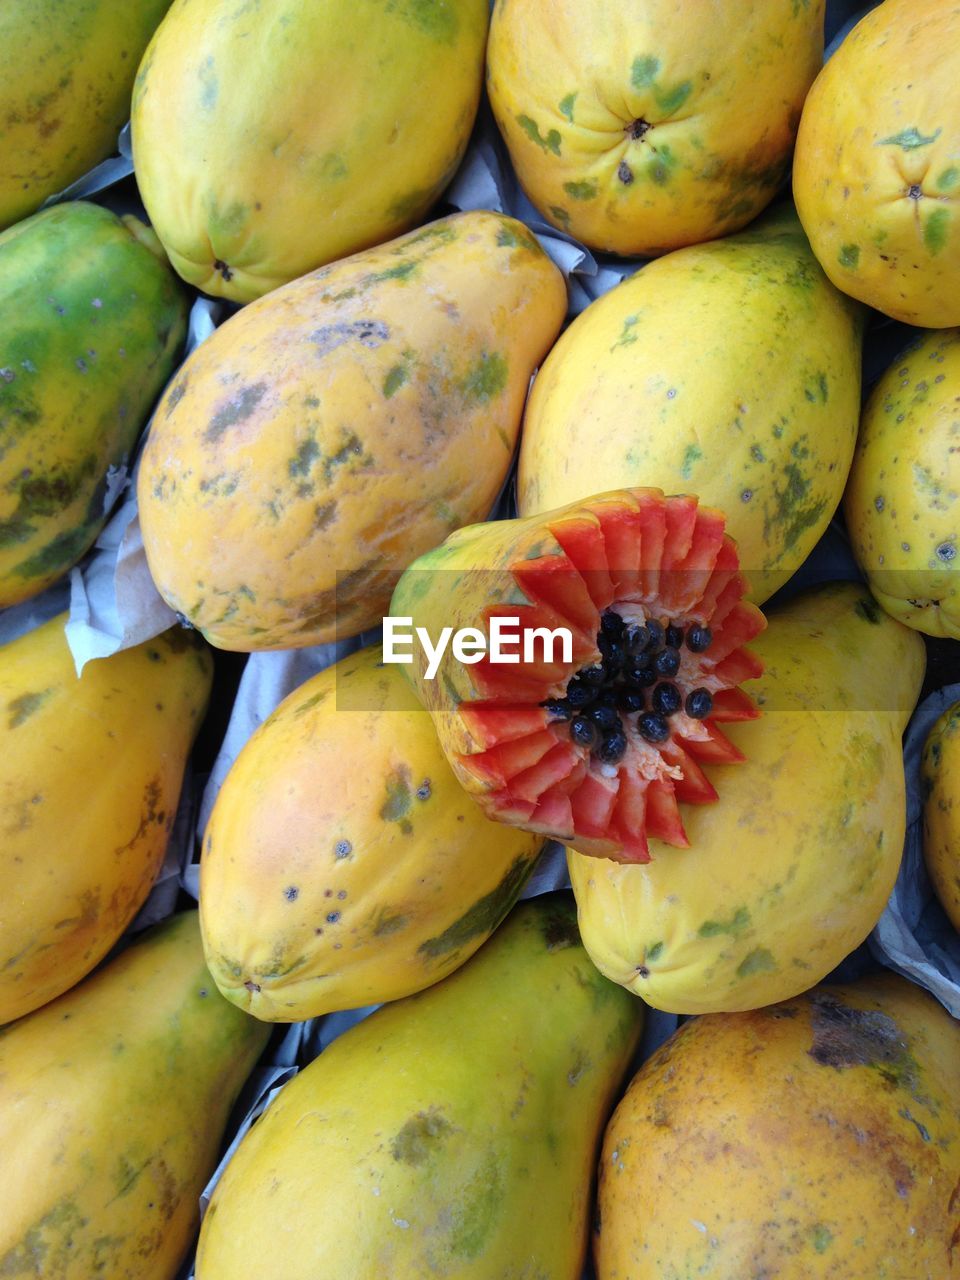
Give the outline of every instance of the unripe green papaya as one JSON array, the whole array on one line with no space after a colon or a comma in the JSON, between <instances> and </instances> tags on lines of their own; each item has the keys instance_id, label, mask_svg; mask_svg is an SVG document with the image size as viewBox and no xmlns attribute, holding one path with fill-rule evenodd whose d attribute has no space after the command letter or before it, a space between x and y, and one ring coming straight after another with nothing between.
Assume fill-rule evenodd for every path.
<instances>
[{"instance_id":1,"label":"unripe green papaya","mask_svg":"<svg viewBox=\"0 0 960 1280\"><path fill-rule=\"evenodd\" d=\"M580 944L572 904L564 894L521 903L501 929L462 969L427 991L385 1007L343 1035L292 1081L243 1141L214 1192L200 1238L196 1280L387 1280L506 1280L578 1280L583 1266L593 1171L599 1135L639 1035L642 1005L598 975Z\"/></svg>"},{"instance_id":2,"label":"unripe green papaya","mask_svg":"<svg viewBox=\"0 0 960 1280\"><path fill-rule=\"evenodd\" d=\"M171 373L186 331L187 300L150 229L132 217L120 218L98 205L75 201L38 214L0 234L0 608L37 595L76 563L93 543L105 521L118 470L125 465L156 398Z\"/></svg>"},{"instance_id":3,"label":"unripe green papaya","mask_svg":"<svg viewBox=\"0 0 960 1280\"><path fill-rule=\"evenodd\" d=\"M171 0L143 0L119 4L114 0L13 0L0 6L0 224L0 230L33 213L46 198L65 188L114 151L119 131L129 117L131 92L138 62Z\"/></svg>"},{"instance_id":4,"label":"unripe green papaya","mask_svg":"<svg viewBox=\"0 0 960 1280\"><path fill-rule=\"evenodd\" d=\"M268 1038L268 1029L221 999L204 966L196 912L189 911L162 923L77 988L0 1033L0 1149L6 1173L0 1228L0 1276L69 1280L173 1280L197 1226L199 1193L214 1170L230 1109Z\"/></svg>"}]
</instances>

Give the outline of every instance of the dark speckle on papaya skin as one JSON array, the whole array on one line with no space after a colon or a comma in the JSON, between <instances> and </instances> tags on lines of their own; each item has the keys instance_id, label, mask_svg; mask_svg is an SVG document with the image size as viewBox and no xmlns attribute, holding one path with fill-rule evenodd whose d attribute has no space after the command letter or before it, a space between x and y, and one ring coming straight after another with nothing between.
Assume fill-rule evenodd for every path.
<instances>
[{"instance_id":1,"label":"dark speckle on papaya skin","mask_svg":"<svg viewBox=\"0 0 960 1280\"><path fill-rule=\"evenodd\" d=\"M293 884L284 888L283 895L286 900L291 902L296 901L299 896L299 888Z\"/></svg>"},{"instance_id":2,"label":"dark speckle on papaya skin","mask_svg":"<svg viewBox=\"0 0 960 1280\"><path fill-rule=\"evenodd\" d=\"M386 325L381 322L372 320L360 320L352 322L344 322L322 326L309 335L309 340L315 346L317 356L323 356L351 342L356 342L368 349L376 349L389 340L390 332Z\"/></svg>"},{"instance_id":3,"label":"dark speckle on papaya skin","mask_svg":"<svg viewBox=\"0 0 960 1280\"><path fill-rule=\"evenodd\" d=\"M7 703L8 721L7 727L12 730L19 727L44 705L53 690L49 688L40 691L25 693Z\"/></svg>"},{"instance_id":4,"label":"dark speckle on papaya skin","mask_svg":"<svg viewBox=\"0 0 960 1280\"><path fill-rule=\"evenodd\" d=\"M267 391L267 383L258 383L244 388L231 398L229 402L212 417L203 437L204 441L215 445L229 428L249 418L263 399Z\"/></svg>"},{"instance_id":5,"label":"dark speckle on papaya skin","mask_svg":"<svg viewBox=\"0 0 960 1280\"><path fill-rule=\"evenodd\" d=\"M880 625L882 621L882 613L878 604L871 598L864 597L857 601L854 607L856 614L865 621L873 625Z\"/></svg>"},{"instance_id":6,"label":"dark speckle on papaya skin","mask_svg":"<svg viewBox=\"0 0 960 1280\"><path fill-rule=\"evenodd\" d=\"M169 417L173 412L184 397L186 393L188 385L188 378L184 377L176 383L167 396L165 408L165 416Z\"/></svg>"}]
</instances>

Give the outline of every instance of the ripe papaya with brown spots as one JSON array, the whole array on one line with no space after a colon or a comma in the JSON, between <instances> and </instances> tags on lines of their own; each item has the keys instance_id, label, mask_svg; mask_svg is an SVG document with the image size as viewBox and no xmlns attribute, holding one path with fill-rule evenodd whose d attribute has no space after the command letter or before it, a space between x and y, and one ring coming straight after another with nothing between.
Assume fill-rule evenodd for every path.
<instances>
[{"instance_id":1,"label":"ripe papaya with brown spots","mask_svg":"<svg viewBox=\"0 0 960 1280\"><path fill-rule=\"evenodd\" d=\"M924 644L916 633L887 616L861 584L831 583L805 593L769 615L767 629L752 643L765 671L749 688L763 715L723 727L746 761L724 775L718 802L688 810L689 849L675 850L654 839L649 865L622 865L569 851L568 860L585 945L600 970L657 1008L684 1014L745 1010L788 998L821 980L869 935L889 898L900 864L907 819L901 736L919 695L925 666Z\"/></svg>"},{"instance_id":2,"label":"ripe papaya with brown spots","mask_svg":"<svg viewBox=\"0 0 960 1280\"><path fill-rule=\"evenodd\" d=\"M205 710L213 672L208 648L178 628L126 651L87 663L78 679L64 633L64 614L0 649L0 871L5 888L0 903L0 1025L20 1017L71 988L101 960L134 917L147 896L163 860L176 811L187 756Z\"/></svg>"},{"instance_id":3,"label":"ripe papaya with brown spots","mask_svg":"<svg viewBox=\"0 0 960 1280\"><path fill-rule=\"evenodd\" d=\"M208 965L223 994L258 1017L272 1021L293 1021L403 997L437 982L469 959L511 909L537 859L543 838L492 822L461 788L442 753L434 728L398 666L383 663L381 648L373 647L339 661L293 691L244 746L218 795L203 841L199 903Z\"/></svg>"},{"instance_id":4,"label":"ripe papaya with brown spots","mask_svg":"<svg viewBox=\"0 0 960 1280\"><path fill-rule=\"evenodd\" d=\"M600 1164L595 1252L598 1280L669 1280L697 1276L793 1280L945 1280L958 1274L957 1242L960 1237L960 1027L931 995L898 976L887 973L844 986L820 986L808 994L753 1012L705 1016L688 1022L640 1069L607 1127Z\"/></svg>"},{"instance_id":5,"label":"ripe papaya with brown spots","mask_svg":"<svg viewBox=\"0 0 960 1280\"><path fill-rule=\"evenodd\" d=\"M909 324L937 329L960 325L960 60L960 9L944 0L885 0L865 14L822 69L804 102L793 165L793 190L801 219L825 272L838 288L889 316Z\"/></svg>"},{"instance_id":6,"label":"ripe papaya with brown spots","mask_svg":"<svg viewBox=\"0 0 960 1280\"><path fill-rule=\"evenodd\" d=\"M45 199L59 192L115 151L120 130L129 117L131 92L138 63L154 31L170 5L170 0L140 0L136 3L118 5L111 0L30 0L0 6L0 205L0 230L37 211Z\"/></svg>"},{"instance_id":7,"label":"ripe papaya with brown spots","mask_svg":"<svg viewBox=\"0 0 960 1280\"><path fill-rule=\"evenodd\" d=\"M191 355L169 387L156 411L137 484L142 531L149 566L162 596L218 647L240 651L297 647L348 637L380 623L401 570L454 529L486 517L510 469L530 375L556 336L567 308L564 278L523 224L497 213L474 212L455 215L304 277L242 309Z\"/></svg>"},{"instance_id":8,"label":"ripe papaya with brown spots","mask_svg":"<svg viewBox=\"0 0 960 1280\"><path fill-rule=\"evenodd\" d=\"M488 87L493 110L523 189L548 221L594 248L626 256L652 256L729 233L745 225L769 203L786 176L804 98L821 65L825 0L715 0L689 23L674 0L496 0L488 45Z\"/></svg>"},{"instance_id":9,"label":"ripe papaya with brown spots","mask_svg":"<svg viewBox=\"0 0 960 1280\"><path fill-rule=\"evenodd\" d=\"M133 95L132 134L138 184L153 224L180 275L205 292L245 303L322 265L389 239L421 223L462 160L480 101L489 0L355 0L349 4L257 0L256 4L219 0L176 0L143 58Z\"/></svg>"},{"instance_id":10,"label":"ripe papaya with brown spots","mask_svg":"<svg viewBox=\"0 0 960 1280\"><path fill-rule=\"evenodd\" d=\"M518 498L522 515L549 510L604 489L638 484L659 486L669 493L695 493L701 502L724 511L754 601L761 604L800 567L826 529L841 499L854 448L860 409L863 309L834 287L818 265L791 206L773 210L739 235L670 253L643 268L585 310L561 336L538 373L525 411L519 463Z\"/></svg>"},{"instance_id":11,"label":"ripe papaya with brown spots","mask_svg":"<svg viewBox=\"0 0 960 1280\"><path fill-rule=\"evenodd\" d=\"M0 234L0 608L33 597L61 576L92 546L124 481L126 465L155 400L173 369L186 332L187 300L153 233L142 223L90 203L74 201L36 215Z\"/></svg>"},{"instance_id":12,"label":"ripe papaya with brown spots","mask_svg":"<svg viewBox=\"0 0 960 1280\"><path fill-rule=\"evenodd\" d=\"M488 943L462 968L431 989L383 1007L338 1038L289 1084L241 1143L211 1197L197 1254L197 1280L317 1280L421 1280L428 1275L455 1280L501 1280L506 1277L580 1280L586 1251L592 1180L600 1134L641 1031L642 1005L596 972L581 946L570 895L550 895L520 904Z\"/></svg>"},{"instance_id":13,"label":"ripe papaya with brown spots","mask_svg":"<svg viewBox=\"0 0 960 1280\"><path fill-rule=\"evenodd\" d=\"M198 1198L215 1167L230 1109L268 1038L268 1029L221 999L205 968L196 911L188 911L157 926L73 990L5 1030L0 1038L0 1144L8 1168L0 1226L0 1276L67 1280L175 1280L198 1223Z\"/></svg>"}]
</instances>

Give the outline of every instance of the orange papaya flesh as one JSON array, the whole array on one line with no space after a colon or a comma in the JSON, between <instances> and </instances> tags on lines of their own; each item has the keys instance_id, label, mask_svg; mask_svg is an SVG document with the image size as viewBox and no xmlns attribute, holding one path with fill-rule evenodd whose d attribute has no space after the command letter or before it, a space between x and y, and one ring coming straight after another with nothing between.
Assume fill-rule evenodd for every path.
<instances>
[{"instance_id":1,"label":"orange papaya flesh","mask_svg":"<svg viewBox=\"0 0 960 1280\"><path fill-rule=\"evenodd\" d=\"M748 600L735 545L724 531L725 517L689 496L666 496L658 489L637 488L605 494L551 513L462 529L406 570L391 601L391 614L424 628L434 643L443 627L473 627L484 634L487 650L466 664L448 646L430 677L428 658L415 646L411 664L405 667L424 705L432 712L444 751L461 782L491 818L560 840L581 852L622 862L649 862L648 836L682 849L688 846L679 805L713 803L719 792L702 767L738 763L744 758L718 726L760 715L741 683L762 675L762 663L745 646L767 625L761 611ZM492 653L492 624L514 617L508 662ZM536 633L560 628L569 632L569 650L555 640L550 651Z\"/></svg>"}]
</instances>

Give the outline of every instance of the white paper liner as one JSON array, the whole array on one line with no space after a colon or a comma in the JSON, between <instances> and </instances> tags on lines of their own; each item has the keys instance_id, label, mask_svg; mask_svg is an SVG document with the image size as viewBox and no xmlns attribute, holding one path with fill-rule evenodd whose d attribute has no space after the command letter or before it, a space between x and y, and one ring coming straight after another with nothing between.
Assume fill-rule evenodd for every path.
<instances>
[{"instance_id":1,"label":"white paper liner","mask_svg":"<svg viewBox=\"0 0 960 1280\"><path fill-rule=\"evenodd\" d=\"M118 139L117 150L119 154L107 158L64 190L47 198L40 207L44 209L65 201L86 199L103 191L130 176L134 173L129 122L122 129Z\"/></svg>"},{"instance_id":2,"label":"white paper liner","mask_svg":"<svg viewBox=\"0 0 960 1280\"><path fill-rule=\"evenodd\" d=\"M947 686L930 695L915 711L906 736L904 755L907 786L907 826L903 860L892 895L870 940L871 949L882 963L922 986L938 998L954 1017L960 1018L960 939L938 901L924 863L922 822L923 796L920 774L920 762L925 741L934 723L945 710L960 699L960 683ZM960 665L960 648L958 644L958 669Z\"/></svg>"}]
</instances>

